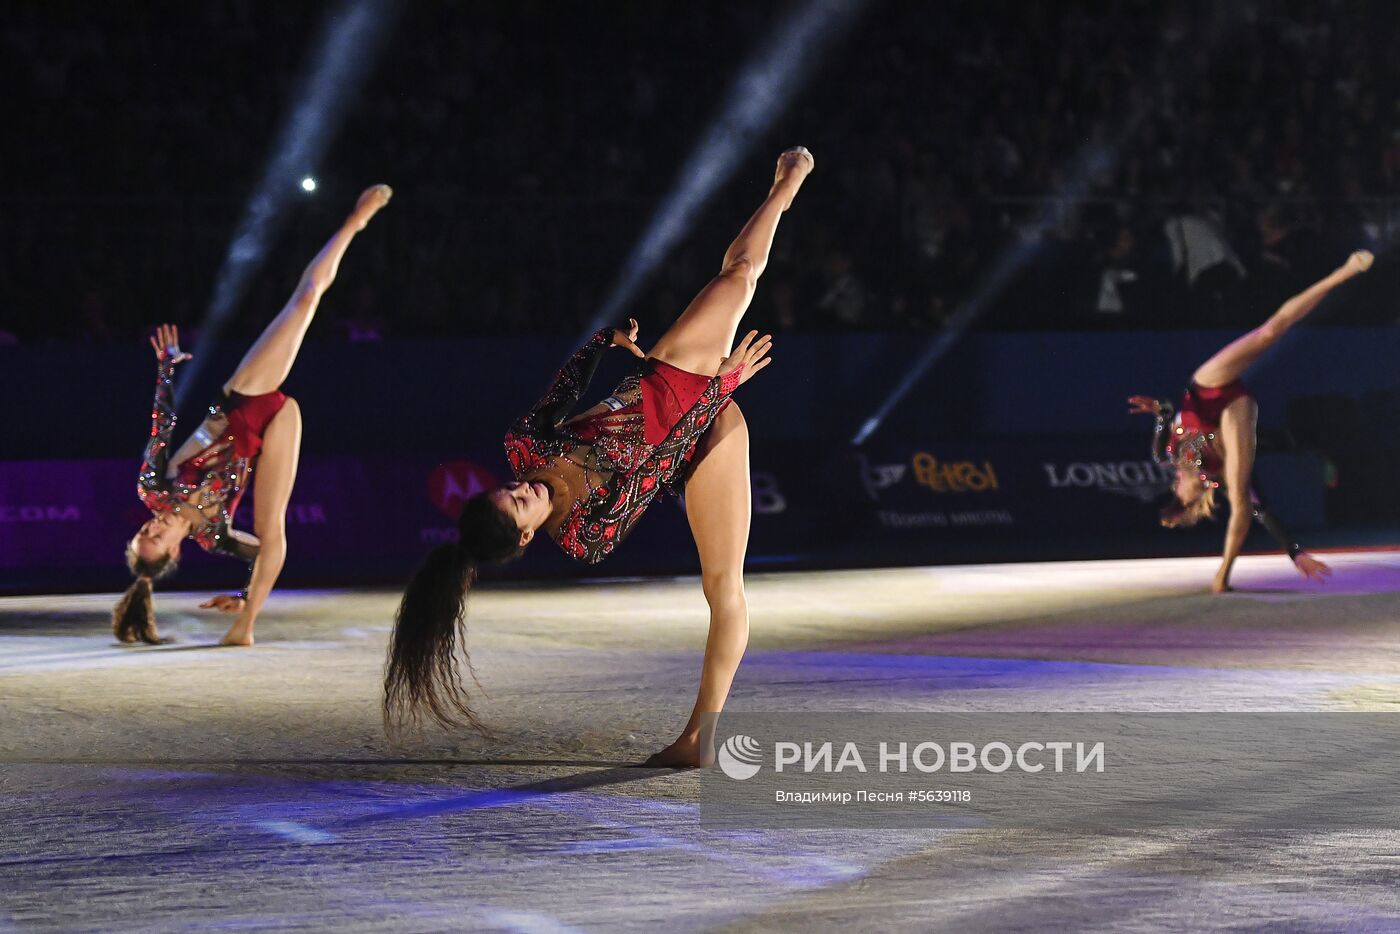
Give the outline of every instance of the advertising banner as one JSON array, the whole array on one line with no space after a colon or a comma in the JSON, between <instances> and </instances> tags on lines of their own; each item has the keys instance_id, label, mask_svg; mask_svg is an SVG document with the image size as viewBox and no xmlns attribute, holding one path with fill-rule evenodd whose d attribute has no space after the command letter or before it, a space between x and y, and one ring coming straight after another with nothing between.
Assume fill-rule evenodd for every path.
<instances>
[{"instance_id":1,"label":"advertising banner","mask_svg":"<svg viewBox=\"0 0 1400 934\"><path fill-rule=\"evenodd\" d=\"M1221 530L1211 522L1187 534L1158 528L1157 510L1171 483L1170 473L1144 456L1141 438L1088 441L884 442L856 449L813 442L755 440L751 453L750 566L818 567L1120 555L1127 540L1170 554L1192 541L1215 543ZM283 585L398 585L432 546L456 540L455 519L464 500L509 478L498 451L470 455L304 456L287 515L289 553ZM0 461L0 589L10 592L125 587L124 545L149 515L135 495L135 462L128 460ZM598 566L578 564L544 541L528 550L523 560L493 572L505 576L603 576L698 573L699 565L684 509L664 496L656 501L619 552ZM1262 455L1258 469L1275 511L1297 531L1322 525L1323 464L1309 455ZM247 573L236 561L206 555L187 542L180 570L181 586L238 586ZM250 531L256 486L234 523Z\"/></svg>"}]
</instances>

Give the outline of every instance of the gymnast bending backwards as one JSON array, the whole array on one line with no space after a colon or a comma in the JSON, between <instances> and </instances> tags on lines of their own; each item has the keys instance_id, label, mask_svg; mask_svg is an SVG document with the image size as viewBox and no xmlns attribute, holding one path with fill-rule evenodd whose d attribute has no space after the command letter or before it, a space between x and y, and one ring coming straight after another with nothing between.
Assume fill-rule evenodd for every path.
<instances>
[{"instance_id":1,"label":"gymnast bending backwards","mask_svg":"<svg viewBox=\"0 0 1400 934\"><path fill-rule=\"evenodd\" d=\"M1194 372L1178 412L1168 401L1138 395L1129 398L1130 412L1152 414L1156 420L1153 451L1155 461L1175 468L1174 501L1161 513L1162 525L1186 528L1214 515L1222 489L1231 506L1221 564L1211 588L1214 593L1230 591L1230 573L1247 537L1251 521L1258 521L1288 554L1302 575L1321 582L1332 573L1326 564L1302 550L1250 486L1255 457L1258 404L1241 379L1251 365L1309 313L1337 286L1370 268L1373 254L1359 250L1328 276L1286 301L1267 321L1216 353Z\"/></svg>"},{"instance_id":2,"label":"gymnast bending backwards","mask_svg":"<svg viewBox=\"0 0 1400 934\"><path fill-rule=\"evenodd\" d=\"M334 280L342 257L353 238L389 200L393 191L384 184L363 191L349 217L306 269L290 300L248 351L193 435L171 454L176 419L172 400L175 367L192 356L180 350L177 328L162 324L150 341L159 362L151 429L136 491L152 515L126 545L126 562L135 579L113 610L113 631L120 642L160 643L153 606L153 582L175 572L184 540L191 537L204 550L250 563L251 575L243 593L218 596L200 605L236 616L221 645L252 646L256 619L283 566L286 555L285 514L296 475L303 419L296 400L281 392L321 298ZM233 528L232 521L255 469L253 535Z\"/></svg>"},{"instance_id":3,"label":"gymnast bending backwards","mask_svg":"<svg viewBox=\"0 0 1400 934\"><path fill-rule=\"evenodd\" d=\"M573 559L598 563L620 546L652 501L664 490L685 495L686 514L700 560L703 591L711 614L697 700L679 739L647 760L653 766L702 766L714 760L705 715L720 713L747 644L748 617L743 578L751 509L747 425L731 394L770 362L771 338L751 331L735 346L736 331L767 262L777 226L815 162L807 149L797 147L780 154L771 191L727 250L720 270L646 354L636 346L637 326L600 329L564 366L541 400L511 426L504 443L515 482L467 499L458 521L459 543L433 549L408 585L397 614L385 673L385 723L394 731L426 714L445 726L481 724L463 687L457 652L465 662L465 598L481 566L516 559L539 533L547 534ZM605 350L618 345L638 358L634 369L605 400L572 416Z\"/></svg>"}]
</instances>

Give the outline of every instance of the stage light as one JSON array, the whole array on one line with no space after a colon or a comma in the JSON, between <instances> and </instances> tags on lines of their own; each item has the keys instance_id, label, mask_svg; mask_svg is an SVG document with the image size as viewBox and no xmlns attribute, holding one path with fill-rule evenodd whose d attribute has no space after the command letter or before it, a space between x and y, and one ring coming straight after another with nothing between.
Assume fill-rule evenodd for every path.
<instances>
[{"instance_id":1,"label":"stage light","mask_svg":"<svg viewBox=\"0 0 1400 934\"><path fill-rule=\"evenodd\" d=\"M1060 190L1046 200L1040 214L1031 225L1021 228L1019 239L1004 250L955 313L949 319L943 331L930 340L926 348L873 413L865 419L850 441L855 447L865 442L896 407L977 321L1005 287L1038 252L1065 207L1073 208L1083 201L1095 178L1108 174L1117 164L1126 145L1143 123L1157 112L1159 102L1150 88L1141 87L1124 98L1136 101L1106 142L1085 144L1062 173L1067 180ZM1201 56L1178 56L1172 74L1157 76L1155 86L1159 92L1187 85L1193 72L1210 62L1210 54L1226 36L1244 23L1241 13L1225 4L1214 9L1200 43Z\"/></svg>"},{"instance_id":2,"label":"stage light","mask_svg":"<svg viewBox=\"0 0 1400 934\"><path fill-rule=\"evenodd\" d=\"M298 178L301 192L312 193L317 187L314 175L306 170L315 168L340 125L346 109L371 71L401 5L388 0L345 0L328 15L308 59L309 66L298 87L272 149L261 180L250 199L217 276L200 330L201 343L213 343L223 331L226 321L264 261L295 192L289 181ZM193 357L177 388L177 404L194 389L202 366L212 355L207 353Z\"/></svg>"},{"instance_id":3,"label":"stage light","mask_svg":"<svg viewBox=\"0 0 1400 934\"><path fill-rule=\"evenodd\" d=\"M681 168L674 187L661 204L621 268L619 276L588 327L589 335L607 323L615 322L653 272L690 229L703 204L727 180L755 142L784 109L820 57L823 48L851 22L865 0L808 0L780 24L769 41L749 60L732 85L724 106L702 135L700 142Z\"/></svg>"},{"instance_id":4,"label":"stage light","mask_svg":"<svg viewBox=\"0 0 1400 934\"><path fill-rule=\"evenodd\" d=\"M1040 243L1058 211L1060 204L1074 201L1083 191L1077 184L1073 190L1062 191L1059 197L1043 210L1039 219L1023 233L1021 241L1001 254L973 292L947 321L943 330L929 342L924 352L906 372L874 413L865 420L850 442L857 446L865 442L895 407L973 325L991 302L1020 269L1040 248ZM1081 164L1096 162L1098 148L1081 159ZM1089 174L1083 174L1083 185L1087 186Z\"/></svg>"}]
</instances>

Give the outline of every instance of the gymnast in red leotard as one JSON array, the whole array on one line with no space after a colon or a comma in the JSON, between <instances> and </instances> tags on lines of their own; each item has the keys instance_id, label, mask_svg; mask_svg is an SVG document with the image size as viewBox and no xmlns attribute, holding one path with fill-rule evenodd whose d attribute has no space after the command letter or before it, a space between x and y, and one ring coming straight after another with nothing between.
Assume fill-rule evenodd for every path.
<instances>
[{"instance_id":1,"label":"gymnast in red leotard","mask_svg":"<svg viewBox=\"0 0 1400 934\"><path fill-rule=\"evenodd\" d=\"M162 325L150 341L159 362L150 436L138 478L137 493L152 515L127 544L126 561L135 580L113 609L113 632L121 642L159 642L153 607L153 582L175 571L184 538L191 538L205 550L251 564L250 578L244 593L218 596L200 605L237 616L221 644L252 645L254 623L281 570L286 552L285 515L298 461L302 423L298 403L279 389L291 370L321 297L335 279L340 260L351 241L393 194L387 185L377 185L362 193L352 214L307 268L291 299L249 350L194 434L172 455L171 441L176 423L173 399L174 368L191 356L180 351L178 331L173 325ZM253 535L234 529L231 523L256 466Z\"/></svg>"},{"instance_id":2,"label":"gymnast in red leotard","mask_svg":"<svg viewBox=\"0 0 1400 934\"><path fill-rule=\"evenodd\" d=\"M1232 568L1247 536L1251 520L1259 521L1307 578L1321 581L1331 574L1327 565L1302 550L1250 486L1255 454L1258 405L1241 379L1246 370L1287 331L1311 312L1332 289L1369 268L1374 258L1368 251L1357 251L1333 273L1284 303L1265 323L1225 347L1194 372L1178 412L1167 401L1145 396L1130 397L1130 412L1152 414L1157 418L1153 450L1155 460L1175 467L1174 502L1163 511L1162 523L1169 527L1189 527L1215 514L1218 494L1223 488L1231 506L1221 565L1212 586L1213 593L1227 592Z\"/></svg>"},{"instance_id":3,"label":"gymnast in red leotard","mask_svg":"<svg viewBox=\"0 0 1400 934\"><path fill-rule=\"evenodd\" d=\"M695 707L679 738L647 761L654 766L702 765L714 759L706 728L723 705L747 643L748 622L742 575L750 520L747 426L731 394L768 364L771 339L752 331L735 346L737 328L767 262L779 221L815 164L810 152L799 147L781 153L769 194L727 250L721 270L647 354L636 346L637 324L599 330L567 362L538 404L514 422L505 438L506 455L517 481L467 500L458 521L459 543L434 548L409 584L397 615L386 672L384 710L391 728L426 713L445 726L479 723L462 688L458 654L464 634L465 599L480 566L512 560L542 531L571 557L592 564L613 553L661 491L685 492L686 513L700 558L703 591L710 606L710 627ZM606 348L619 345L638 358L636 370L615 388L610 397L571 418Z\"/></svg>"}]
</instances>

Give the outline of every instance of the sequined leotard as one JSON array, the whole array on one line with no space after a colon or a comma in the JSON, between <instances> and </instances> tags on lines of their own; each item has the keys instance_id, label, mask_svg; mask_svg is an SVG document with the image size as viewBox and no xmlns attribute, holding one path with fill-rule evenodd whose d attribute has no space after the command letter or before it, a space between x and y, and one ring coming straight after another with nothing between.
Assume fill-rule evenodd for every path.
<instances>
[{"instance_id":1,"label":"sequined leotard","mask_svg":"<svg viewBox=\"0 0 1400 934\"><path fill-rule=\"evenodd\" d=\"M1179 464L1192 465L1200 474L1202 481L1218 487L1224 465L1213 444L1219 432L1224 410L1236 400L1251 396L1250 391L1242 381L1237 380L1222 387L1203 387L1193 381L1184 393L1180 410L1165 440L1165 448L1156 452L1158 462L1175 461Z\"/></svg>"},{"instance_id":2,"label":"sequined leotard","mask_svg":"<svg viewBox=\"0 0 1400 934\"><path fill-rule=\"evenodd\" d=\"M567 555L591 564L606 558L626 536L663 487L679 494L684 482L684 472L698 442L739 384L743 367L722 376L711 377L692 405L678 417L661 440L648 440L645 382L654 378L658 362L648 360L616 387L605 411L580 421L563 422L589 384L604 350L611 345L613 328L605 328L593 336L563 367L542 399L511 427L504 440L506 454L516 478L563 461L583 473L587 492L573 501L564 520L551 535Z\"/></svg>"},{"instance_id":3,"label":"sequined leotard","mask_svg":"<svg viewBox=\"0 0 1400 934\"><path fill-rule=\"evenodd\" d=\"M240 449L236 433L225 429L207 446L177 466L175 477L167 476L172 437L176 422L172 398L174 362L169 354L162 354L159 363L153 408L151 433L138 478L138 494L145 506L154 513L192 511L197 518L191 537L206 551L252 561L258 554L258 544L236 537L231 530L231 521L244 492L256 451L250 457L246 440ZM209 406L209 416L219 425L230 421L218 403Z\"/></svg>"},{"instance_id":4,"label":"sequined leotard","mask_svg":"<svg viewBox=\"0 0 1400 934\"><path fill-rule=\"evenodd\" d=\"M1157 463L1195 472L1203 484L1221 490L1224 463L1214 446L1219 430L1224 409L1234 401L1251 395L1244 382L1237 380L1223 387L1202 387L1193 381L1184 393L1180 413L1175 413L1169 401L1159 399L1152 454ZM1250 489L1249 494L1252 516L1294 560L1301 551L1300 545L1294 541L1278 518L1269 511L1257 491Z\"/></svg>"}]
</instances>

